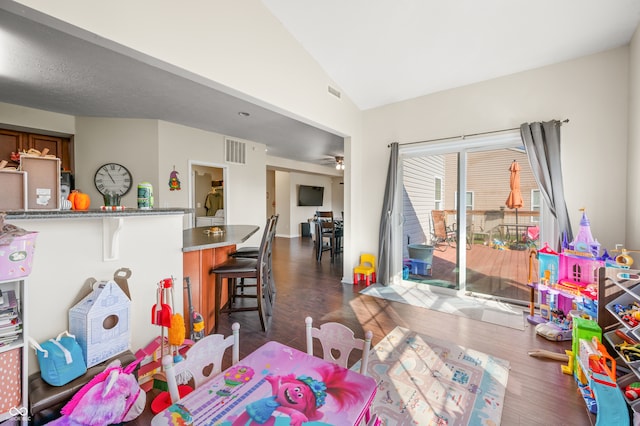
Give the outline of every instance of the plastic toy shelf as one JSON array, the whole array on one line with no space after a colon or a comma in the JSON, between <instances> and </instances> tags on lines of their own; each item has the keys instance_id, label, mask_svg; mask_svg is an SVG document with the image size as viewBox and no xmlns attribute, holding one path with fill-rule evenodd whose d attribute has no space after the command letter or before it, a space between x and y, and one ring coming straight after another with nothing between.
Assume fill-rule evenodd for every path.
<instances>
[{"instance_id":1,"label":"plastic toy shelf","mask_svg":"<svg viewBox=\"0 0 640 426\"><path fill-rule=\"evenodd\" d=\"M609 344L613 349L617 355L619 359L623 362L635 373L640 376L640 360L634 361L627 361L625 356L615 347L623 343L623 339L616 334L616 329L608 332L604 333L603 337ZM633 336L629 336L628 330L622 329L618 329L621 331L633 339Z\"/></svg>"},{"instance_id":2,"label":"plastic toy shelf","mask_svg":"<svg viewBox=\"0 0 640 426\"><path fill-rule=\"evenodd\" d=\"M627 360L625 356L615 346L623 343L623 338L615 332L620 331L635 342L640 342L640 321L634 319L632 312L628 318L615 311L615 306L619 305L636 307L640 312L640 271L636 270L607 267L599 270L599 288L603 289L610 285L614 286L620 295L605 305L606 309L620 325L618 329L603 333L603 340L607 341L616 354L618 359L627 366L632 373L620 378L618 385L626 404L630 406L633 413L634 425L640 420L640 405L637 401L631 401L624 397L624 387L631 382L640 381L640 360L636 361Z\"/></svg>"},{"instance_id":3,"label":"plastic toy shelf","mask_svg":"<svg viewBox=\"0 0 640 426\"><path fill-rule=\"evenodd\" d=\"M628 288L625 284L616 282L619 289L623 290L622 294L611 302L607 303L606 308L616 319L619 323L629 330L628 335L637 341L640 341L640 321L636 320L631 314L627 315L621 316L619 310L615 307L620 305L633 307L633 310L640 312L640 284L637 283ZM619 270L618 276L627 279L633 275L635 275L628 270Z\"/></svg>"}]
</instances>

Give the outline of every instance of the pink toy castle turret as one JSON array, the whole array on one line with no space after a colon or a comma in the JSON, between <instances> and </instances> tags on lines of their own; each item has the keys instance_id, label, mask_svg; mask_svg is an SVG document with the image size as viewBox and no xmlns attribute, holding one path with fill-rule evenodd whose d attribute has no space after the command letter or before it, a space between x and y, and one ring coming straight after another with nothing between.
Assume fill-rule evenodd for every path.
<instances>
[{"instance_id":1,"label":"pink toy castle turret","mask_svg":"<svg viewBox=\"0 0 640 426\"><path fill-rule=\"evenodd\" d=\"M593 257L598 257L600 250L600 244L593 238L590 227L590 222L586 215L585 210L581 208L582 212L582 216L578 233L573 242L569 244L569 249L574 251L583 253L590 252Z\"/></svg>"}]
</instances>

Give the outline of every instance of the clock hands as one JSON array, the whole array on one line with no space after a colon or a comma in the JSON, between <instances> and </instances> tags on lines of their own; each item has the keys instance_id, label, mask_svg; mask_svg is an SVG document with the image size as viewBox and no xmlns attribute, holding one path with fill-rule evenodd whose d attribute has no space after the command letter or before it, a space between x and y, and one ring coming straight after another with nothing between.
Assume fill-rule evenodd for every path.
<instances>
[{"instance_id":1,"label":"clock hands","mask_svg":"<svg viewBox=\"0 0 640 426\"><path fill-rule=\"evenodd\" d=\"M131 187L131 173L122 165L114 163L106 163L99 168L94 177L94 183L99 192L103 194L107 192L111 192L123 195L129 191Z\"/></svg>"},{"instance_id":2,"label":"clock hands","mask_svg":"<svg viewBox=\"0 0 640 426\"><path fill-rule=\"evenodd\" d=\"M115 181L108 170L107 169L107 174L115 185L116 182Z\"/></svg>"}]
</instances>

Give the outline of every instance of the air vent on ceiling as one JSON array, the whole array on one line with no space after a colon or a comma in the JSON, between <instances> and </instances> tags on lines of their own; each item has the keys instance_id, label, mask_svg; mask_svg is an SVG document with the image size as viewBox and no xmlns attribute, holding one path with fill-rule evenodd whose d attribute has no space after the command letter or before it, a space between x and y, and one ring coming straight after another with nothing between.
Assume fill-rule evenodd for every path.
<instances>
[{"instance_id":1,"label":"air vent on ceiling","mask_svg":"<svg viewBox=\"0 0 640 426\"><path fill-rule=\"evenodd\" d=\"M227 163L240 164L246 164L246 143L237 140L226 138L225 141L225 160Z\"/></svg>"},{"instance_id":2,"label":"air vent on ceiling","mask_svg":"<svg viewBox=\"0 0 640 426\"><path fill-rule=\"evenodd\" d=\"M328 86L328 92L333 95L339 99L341 98L341 92L335 88L331 87L333 86Z\"/></svg>"}]
</instances>

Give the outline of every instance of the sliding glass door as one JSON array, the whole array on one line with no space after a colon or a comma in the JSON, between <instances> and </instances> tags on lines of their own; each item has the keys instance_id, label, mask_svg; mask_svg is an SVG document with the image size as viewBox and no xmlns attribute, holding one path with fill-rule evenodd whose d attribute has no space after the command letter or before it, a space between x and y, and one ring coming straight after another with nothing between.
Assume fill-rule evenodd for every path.
<instances>
[{"instance_id":1,"label":"sliding glass door","mask_svg":"<svg viewBox=\"0 0 640 426\"><path fill-rule=\"evenodd\" d=\"M514 132L432 143L405 145L400 148L399 180L403 188L403 224L402 261L404 280L439 288L443 291L457 291L487 295L507 300L529 301L528 281L531 250L537 247L541 225L540 214L541 202L539 193L518 133ZM507 202L514 188L511 168L515 163L519 166L518 182L522 203L515 206Z\"/></svg>"}]
</instances>

